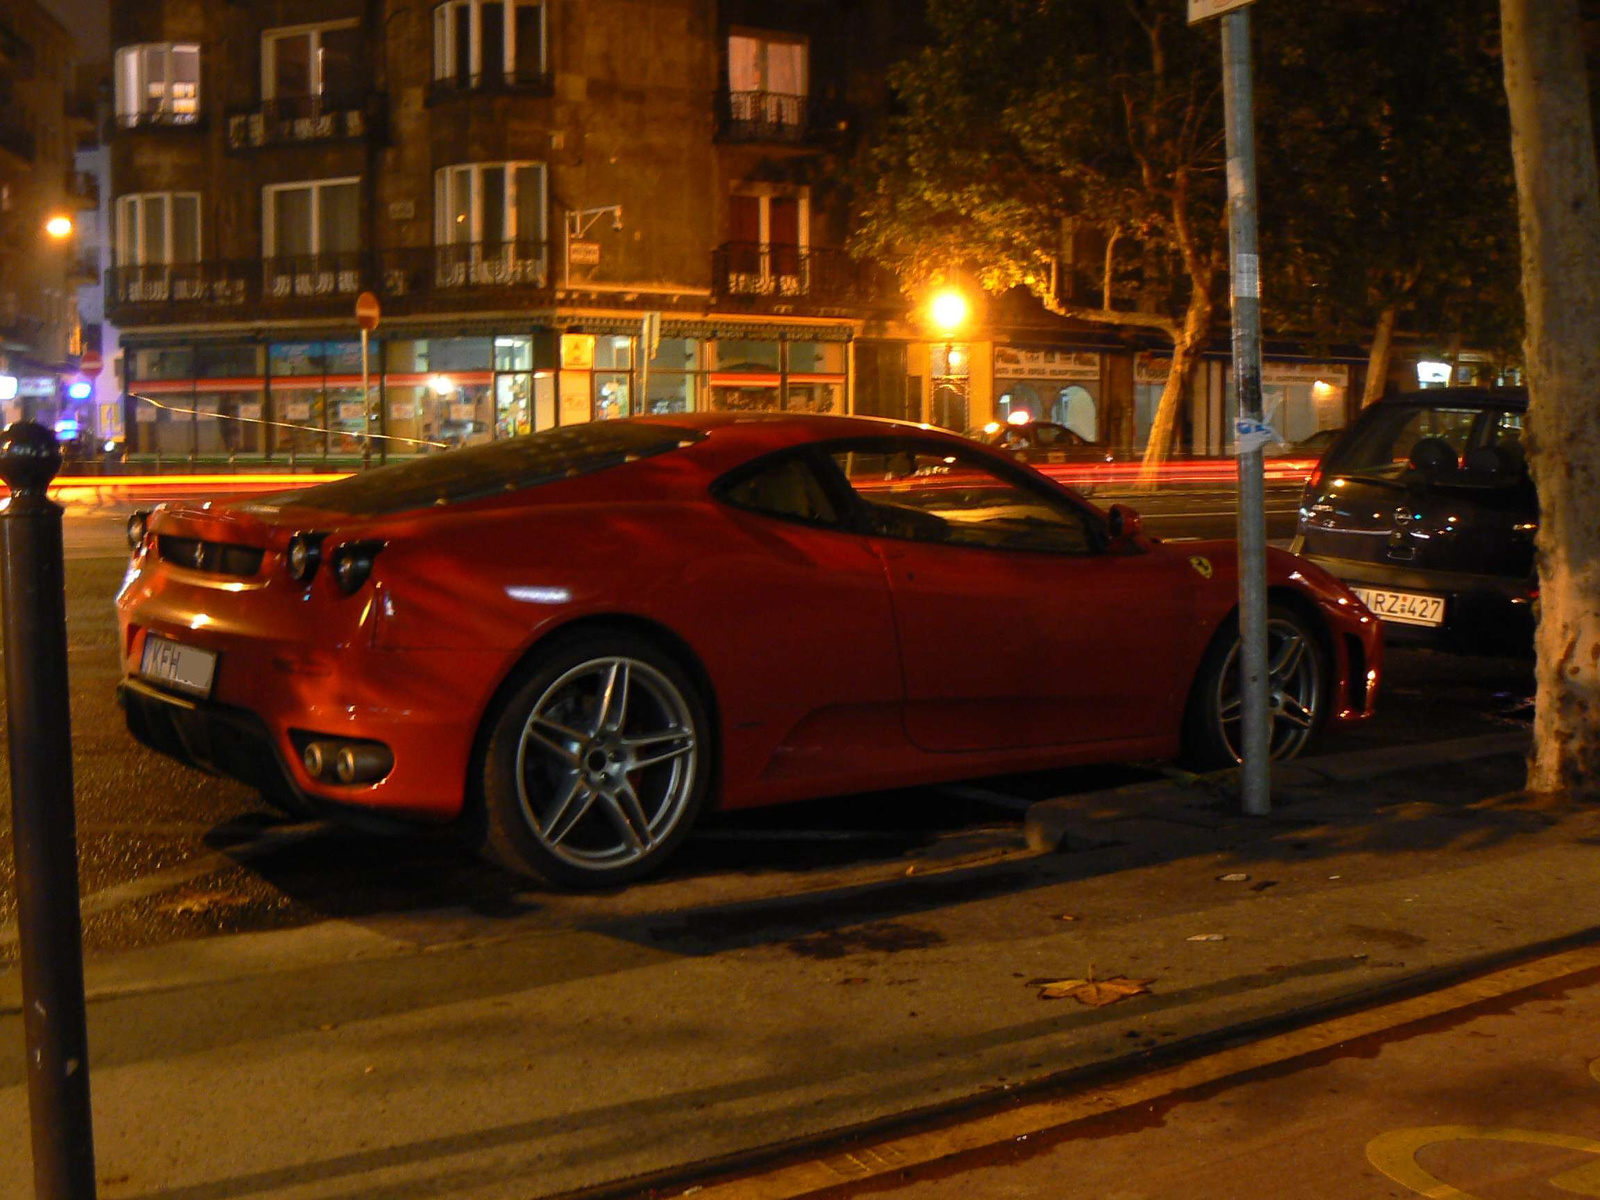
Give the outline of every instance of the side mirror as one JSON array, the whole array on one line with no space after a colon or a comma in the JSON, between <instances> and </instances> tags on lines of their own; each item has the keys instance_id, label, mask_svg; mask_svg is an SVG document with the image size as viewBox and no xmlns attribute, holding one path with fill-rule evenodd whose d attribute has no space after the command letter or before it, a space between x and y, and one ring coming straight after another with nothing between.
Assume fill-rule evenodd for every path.
<instances>
[{"instance_id":1,"label":"side mirror","mask_svg":"<svg viewBox=\"0 0 1600 1200\"><path fill-rule=\"evenodd\" d=\"M1138 536L1141 531L1141 518L1133 508L1119 503L1111 506L1108 515L1108 530L1110 539L1113 544L1128 541Z\"/></svg>"}]
</instances>

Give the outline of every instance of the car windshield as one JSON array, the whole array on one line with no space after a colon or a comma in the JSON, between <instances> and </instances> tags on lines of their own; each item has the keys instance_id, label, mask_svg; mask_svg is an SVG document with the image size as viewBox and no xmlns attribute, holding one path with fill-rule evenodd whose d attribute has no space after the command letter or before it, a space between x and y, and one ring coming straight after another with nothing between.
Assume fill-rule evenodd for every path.
<instances>
[{"instance_id":1,"label":"car windshield","mask_svg":"<svg viewBox=\"0 0 1600 1200\"><path fill-rule=\"evenodd\" d=\"M448 505L582 475L693 444L705 438L705 432L667 424L596 421L436 454L261 501L268 505L313 507L357 515L379 515L424 507Z\"/></svg>"}]
</instances>

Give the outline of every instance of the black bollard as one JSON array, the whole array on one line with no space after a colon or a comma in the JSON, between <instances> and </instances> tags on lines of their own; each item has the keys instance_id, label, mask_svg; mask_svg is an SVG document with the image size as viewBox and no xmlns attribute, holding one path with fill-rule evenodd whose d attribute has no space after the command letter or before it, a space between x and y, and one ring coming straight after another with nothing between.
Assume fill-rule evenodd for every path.
<instances>
[{"instance_id":1,"label":"black bollard","mask_svg":"<svg viewBox=\"0 0 1600 1200\"><path fill-rule=\"evenodd\" d=\"M45 491L62 460L54 435L36 422L19 422L0 435L0 476L11 489L11 501L0 517L0 591L3 595L6 692L24 1018L36 1200L94 1200L95 1190L70 731L61 507L49 499Z\"/></svg>"}]
</instances>

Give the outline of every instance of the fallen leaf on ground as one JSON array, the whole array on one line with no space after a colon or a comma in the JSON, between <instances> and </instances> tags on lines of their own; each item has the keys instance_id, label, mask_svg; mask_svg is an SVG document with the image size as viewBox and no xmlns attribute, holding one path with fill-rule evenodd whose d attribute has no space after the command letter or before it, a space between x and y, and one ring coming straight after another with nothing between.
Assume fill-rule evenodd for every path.
<instances>
[{"instance_id":1,"label":"fallen leaf on ground","mask_svg":"<svg viewBox=\"0 0 1600 1200\"><path fill-rule=\"evenodd\" d=\"M250 903L247 897L221 892L207 892L185 897L160 906L162 911L177 914L193 913L198 915L218 908L237 907Z\"/></svg>"},{"instance_id":2,"label":"fallen leaf on ground","mask_svg":"<svg viewBox=\"0 0 1600 1200\"><path fill-rule=\"evenodd\" d=\"M1041 999L1075 999L1088 1006L1099 1007L1115 1003L1130 996L1149 992L1149 980L1138 980L1117 976L1106 980L1084 979L1072 979L1049 982L1042 986L1039 995Z\"/></svg>"},{"instance_id":3,"label":"fallen leaf on ground","mask_svg":"<svg viewBox=\"0 0 1600 1200\"><path fill-rule=\"evenodd\" d=\"M1073 914L1065 913L1060 915L1059 920L1067 922L1072 922L1077 920L1077 917Z\"/></svg>"},{"instance_id":4,"label":"fallen leaf on ground","mask_svg":"<svg viewBox=\"0 0 1600 1200\"><path fill-rule=\"evenodd\" d=\"M1190 935L1186 940L1193 942L1209 942L1225 940L1225 935L1218 933L1201 933L1203 934Z\"/></svg>"},{"instance_id":5,"label":"fallen leaf on ground","mask_svg":"<svg viewBox=\"0 0 1600 1200\"><path fill-rule=\"evenodd\" d=\"M1251 878L1247 873L1239 872L1234 872L1222 875L1218 877L1218 881L1225 882L1243 882L1247 881Z\"/></svg>"}]
</instances>

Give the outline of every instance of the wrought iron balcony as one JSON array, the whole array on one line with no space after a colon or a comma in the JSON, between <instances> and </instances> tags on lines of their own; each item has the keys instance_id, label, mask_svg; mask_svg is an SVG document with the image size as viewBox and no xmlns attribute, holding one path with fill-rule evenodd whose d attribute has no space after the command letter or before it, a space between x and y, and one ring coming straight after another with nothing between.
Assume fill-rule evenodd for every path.
<instances>
[{"instance_id":1,"label":"wrought iron balcony","mask_svg":"<svg viewBox=\"0 0 1600 1200\"><path fill-rule=\"evenodd\" d=\"M115 113L108 121L113 133L135 130L195 130L202 127L201 113L197 110L189 111L177 111L165 108L155 108L134 112Z\"/></svg>"},{"instance_id":2,"label":"wrought iron balcony","mask_svg":"<svg viewBox=\"0 0 1600 1200\"><path fill-rule=\"evenodd\" d=\"M455 98L474 95L515 94L537 96L547 96L553 94L553 79L549 71L530 71L521 69L490 71L475 75L456 74L432 79L427 85L426 102L429 106Z\"/></svg>"},{"instance_id":3,"label":"wrought iron balcony","mask_svg":"<svg viewBox=\"0 0 1600 1200\"><path fill-rule=\"evenodd\" d=\"M717 138L724 143L749 143L803 145L815 142L831 127L838 124L838 114L811 96L763 91L728 91L717 94Z\"/></svg>"},{"instance_id":4,"label":"wrought iron balcony","mask_svg":"<svg viewBox=\"0 0 1600 1200\"><path fill-rule=\"evenodd\" d=\"M768 243L736 242L723 244L713 252L713 291L721 298L741 297L776 303L848 304L868 302L876 293L861 265L839 248L803 247Z\"/></svg>"},{"instance_id":5,"label":"wrought iron balcony","mask_svg":"<svg viewBox=\"0 0 1600 1200\"><path fill-rule=\"evenodd\" d=\"M434 296L483 289L545 289L549 281L549 256L546 242L476 243L380 251L382 292L393 297L421 294Z\"/></svg>"},{"instance_id":6,"label":"wrought iron balcony","mask_svg":"<svg viewBox=\"0 0 1600 1200\"><path fill-rule=\"evenodd\" d=\"M265 315L348 315L359 292L373 290L404 312L410 299L429 304L496 293L526 300L549 287L549 250L542 241L406 248L317 255L113 267L108 273L106 302L111 319L126 324L180 320L239 320Z\"/></svg>"},{"instance_id":7,"label":"wrought iron balcony","mask_svg":"<svg viewBox=\"0 0 1600 1200\"><path fill-rule=\"evenodd\" d=\"M276 145L384 136L387 126L387 97L384 93L348 91L332 94L264 98L258 105L230 108L227 113L228 144L231 151Z\"/></svg>"}]
</instances>

